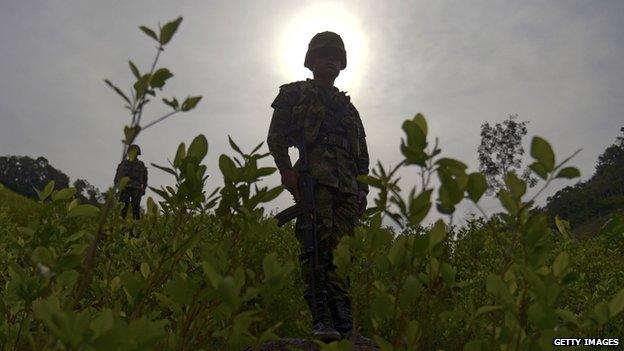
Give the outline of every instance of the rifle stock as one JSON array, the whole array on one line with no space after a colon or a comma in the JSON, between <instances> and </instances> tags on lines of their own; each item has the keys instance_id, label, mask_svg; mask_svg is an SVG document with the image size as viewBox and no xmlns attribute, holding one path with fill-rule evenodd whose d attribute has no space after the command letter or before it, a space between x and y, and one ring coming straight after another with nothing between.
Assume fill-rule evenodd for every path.
<instances>
[{"instance_id":1,"label":"rifle stock","mask_svg":"<svg viewBox=\"0 0 624 351\"><path fill-rule=\"evenodd\" d=\"M281 227L292 220L300 216L306 212L304 206L300 204L295 204L283 210L274 216L277 221L278 226Z\"/></svg>"}]
</instances>

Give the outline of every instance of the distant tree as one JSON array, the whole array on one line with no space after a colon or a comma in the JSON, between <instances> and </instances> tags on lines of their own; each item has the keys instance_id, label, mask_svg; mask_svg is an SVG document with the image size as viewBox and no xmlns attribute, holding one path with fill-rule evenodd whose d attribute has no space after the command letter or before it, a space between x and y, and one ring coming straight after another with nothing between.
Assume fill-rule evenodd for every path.
<instances>
[{"instance_id":1,"label":"distant tree","mask_svg":"<svg viewBox=\"0 0 624 351\"><path fill-rule=\"evenodd\" d=\"M104 201L104 197L98 188L94 186L87 181L83 179L78 179L73 182L73 186L76 190L76 195L81 203L88 203L96 206L101 205Z\"/></svg>"},{"instance_id":2,"label":"distant tree","mask_svg":"<svg viewBox=\"0 0 624 351\"><path fill-rule=\"evenodd\" d=\"M578 225L596 218L608 215L614 211L624 209L624 127L620 129L622 136L618 137L615 143L608 147L599 157L595 169L594 175L588 180L560 190L547 200L546 208L551 218L557 215L569 221L572 226Z\"/></svg>"},{"instance_id":3,"label":"distant tree","mask_svg":"<svg viewBox=\"0 0 624 351\"><path fill-rule=\"evenodd\" d=\"M56 189L69 187L69 177L61 171L51 166L46 158L40 156L36 159L26 156L6 156L0 158L0 182L10 189L22 195L35 199L38 197L35 189L39 190L43 189L48 182L54 180Z\"/></svg>"},{"instance_id":4,"label":"distant tree","mask_svg":"<svg viewBox=\"0 0 624 351\"><path fill-rule=\"evenodd\" d=\"M513 114L501 123L497 123L493 126L488 122L484 122L481 126L481 142L478 148L479 165L479 169L486 177L488 184L487 194L492 195L496 193L504 187L504 177L510 171L514 171L531 187L535 186L537 179L531 176L531 170L525 167L523 171L520 171L522 167L522 156L524 152L522 145L522 139L527 134L526 121L520 122L516 121L518 114Z\"/></svg>"}]
</instances>

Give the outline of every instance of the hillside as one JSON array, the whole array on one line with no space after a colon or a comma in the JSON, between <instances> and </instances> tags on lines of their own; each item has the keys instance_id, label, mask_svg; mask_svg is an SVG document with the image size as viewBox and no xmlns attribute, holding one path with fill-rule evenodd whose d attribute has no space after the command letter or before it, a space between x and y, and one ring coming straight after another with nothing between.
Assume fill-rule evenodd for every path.
<instances>
[{"instance_id":1,"label":"hillside","mask_svg":"<svg viewBox=\"0 0 624 351\"><path fill-rule=\"evenodd\" d=\"M35 201L12 191L0 183L0 213L3 212L9 215L12 221L21 225L25 224L28 218L34 215L35 211L39 206Z\"/></svg>"}]
</instances>

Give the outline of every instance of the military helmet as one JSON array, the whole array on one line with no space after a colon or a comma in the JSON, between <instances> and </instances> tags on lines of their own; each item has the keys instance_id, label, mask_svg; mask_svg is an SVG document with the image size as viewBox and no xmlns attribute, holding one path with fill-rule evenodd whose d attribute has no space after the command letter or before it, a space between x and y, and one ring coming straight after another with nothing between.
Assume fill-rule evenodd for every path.
<instances>
[{"instance_id":1,"label":"military helmet","mask_svg":"<svg viewBox=\"0 0 624 351\"><path fill-rule=\"evenodd\" d=\"M130 153L131 150L136 150L136 156L141 155L141 150L139 146L135 144L131 144L128 149L128 153Z\"/></svg>"},{"instance_id":2,"label":"military helmet","mask_svg":"<svg viewBox=\"0 0 624 351\"><path fill-rule=\"evenodd\" d=\"M308 49L306 53L304 64L305 67L311 69L311 66L314 55L319 49L328 48L332 48L337 50L339 54L339 57L342 63L340 68L342 69L346 68L347 63L346 56L346 52L342 38L338 34L328 31L324 31L326 32L317 33L311 40L308 46Z\"/></svg>"}]
</instances>

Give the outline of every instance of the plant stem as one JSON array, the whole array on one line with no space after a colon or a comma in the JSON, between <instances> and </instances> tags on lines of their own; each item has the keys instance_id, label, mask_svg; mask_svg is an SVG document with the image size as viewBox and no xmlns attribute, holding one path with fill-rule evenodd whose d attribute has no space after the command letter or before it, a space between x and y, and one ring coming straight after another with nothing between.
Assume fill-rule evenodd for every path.
<instances>
[{"instance_id":1,"label":"plant stem","mask_svg":"<svg viewBox=\"0 0 624 351\"><path fill-rule=\"evenodd\" d=\"M173 115L179 112L178 110L175 110L149 123L140 129L143 131L148 128L156 124Z\"/></svg>"}]
</instances>

